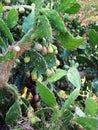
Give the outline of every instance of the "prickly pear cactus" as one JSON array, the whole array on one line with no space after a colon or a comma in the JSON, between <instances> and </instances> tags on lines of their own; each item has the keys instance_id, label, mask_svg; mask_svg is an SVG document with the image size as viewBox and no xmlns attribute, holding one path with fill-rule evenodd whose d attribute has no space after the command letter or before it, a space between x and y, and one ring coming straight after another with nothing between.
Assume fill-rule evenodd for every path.
<instances>
[{"instance_id":1,"label":"prickly pear cactus","mask_svg":"<svg viewBox=\"0 0 98 130\"><path fill-rule=\"evenodd\" d=\"M16 124L19 119L21 119L22 116L21 109L19 102L20 101L16 101L10 108L6 114L5 120L6 124L13 126L15 124Z\"/></svg>"},{"instance_id":2,"label":"prickly pear cactus","mask_svg":"<svg viewBox=\"0 0 98 130\"><path fill-rule=\"evenodd\" d=\"M44 58L49 68L53 68L51 67L55 66L56 62L56 56L53 54L48 54L44 56Z\"/></svg>"},{"instance_id":3,"label":"prickly pear cactus","mask_svg":"<svg viewBox=\"0 0 98 130\"><path fill-rule=\"evenodd\" d=\"M16 101L18 102L19 100L18 101L19 98L17 88L13 85L9 85L9 91L10 89L9 93L6 89L2 88L0 88L0 111L5 119L6 116L6 112L7 114L8 112ZM14 110L16 111L16 107Z\"/></svg>"},{"instance_id":4,"label":"prickly pear cactus","mask_svg":"<svg viewBox=\"0 0 98 130\"><path fill-rule=\"evenodd\" d=\"M13 98L10 94L11 93L8 93L5 89L1 88L0 89L0 112L4 114L6 113L10 106L14 103L14 99Z\"/></svg>"},{"instance_id":5,"label":"prickly pear cactus","mask_svg":"<svg viewBox=\"0 0 98 130\"><path fill-rule=\"evenodd\" d=\"M47 64L44 58L40 53L33 49L32 49L30 53L29 51L32 62L32 64L33 68L37 70L39 74L44 74L46 72L47 68Z\"/></svg>"}]
</instances>

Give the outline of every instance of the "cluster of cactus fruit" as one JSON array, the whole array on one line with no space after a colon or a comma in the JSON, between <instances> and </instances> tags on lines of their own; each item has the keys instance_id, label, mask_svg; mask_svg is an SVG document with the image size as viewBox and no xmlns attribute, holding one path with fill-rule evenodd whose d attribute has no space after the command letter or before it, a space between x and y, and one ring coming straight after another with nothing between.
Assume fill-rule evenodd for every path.
<instances>
[{"instance_id":1,"label":"cluster of cactus fruit","mask_svg":"<svg viewBox=\"0 0 98 130\"><path fill-rule=\"evenodd\" d=\"M35 51L36 51L40 54L39 57L40 55L44 56L50 54L54 54L54 55L58 54L58 50L56 46L52 44L47 45L43 46L39 43L36 43L34 47ZM48 77L52 76L55 72L56 68L60 65L60 61L56 58L55 65L54 64L51 68L47 68L46 72L46 76ZM27 72L27 75L31 76L32 80L35 81L37 80L42 81L43 77L42 75L38 75L36 70L34 70L30 72ZM27 56L24 57L24 63L27 64L31 61L31 57L27 55ZM40 62L39 64L41 64ZM35 56L36 58L36 55Z\"/></svg>"},{"instance_id":2,"label":"cluster of cactus fruit","mask_svg":"<svg viewBox=\"0 0 98 130\"><path fill-rule=\"evenodd\" d=\"M0 76L1 81L3 80L2 75L7 76L7 81L4 83L9 83L8 85L10 91L6 91L4 88L0 88L0 99L1 101L0 108L2 108L2 112L0 109L0 118L8 125L12 126L17 124L18 120L20 120L22 116L26 115L31 124L31 115L33 123L34 115L30 107L32 106L35 112L38 108L37 103L43 106L39 101L41 97L43 102L49 106L48 110L53 107L53 123L49 129L54 130L61 127L54 124L59 124L61 125L67 121L70 122L69 120L73 119L73 114L69 109L71 105L77 97L79 93L81 85L80 78L77 72L76 68L69 68L67 75L68 79L76 89L72 93L70 97L66 96L65 99L68 98L68 100L64 104L60 111L58 103L54 94L49 88L42 83L45 83L51 85L50 88L53 84L49 80L56 75L57 81L60 77L58 76L65 76L66 71L61 69L57 69L58 67L61 68L60 64L62 65L58 59L60 58L60 52L59 47L63 49L66 48L66 50L71 50L75 49L84 42L84 38L80 37L73 37L79 34L83 35L85 30L78 21L78 19L70 21L68 25L65 19L59 15L59 11L61 15L67 10L68 12L66 2L62 1L61 0L61 4L55 1L49 4L45 4L43 0L35 0L35 4L30 6L23 0L18 0L18 2L25 5L18 6L14 9L10 9L7 16L8 17L0 18L0 27L2 32L4 32L8 39L10 47L7 46L4 51L5 53L0 56L0 72L1 78ZM11 0L4 0L6 5L11 5ZM11 18L15 16L15 12L17 17L16 21L13 21ZM72 4L78 5L73 2L72 3L69 2L69 9ZM74 36L69 32L66 26L70 29ZM10 32L11 28L14 31L13 36ZM3 52L4 47L0 46L1 52ZM5 37L1 35L1 43ZM12 73L10 81L9 79L10 71ZM17 88L10 84L11 83L17 85ZM66 117L64 121L63 116L61 120L61 115ZM21 19L19 22L18 18L18 14ZM15 5L16 1L13 1L13 5ZM15 41L19 41L14 45ZM57 4L61 6L60 9ZM4 106L5 110L6 111L1 107ZM12 22L12 25L8 24ZM12 64L14 63L14 69ZM0 86L4 86L1 84L0 82ZM63 111L66 109L69 111ZM6 22L5 18L7 20L7 24ZM22 25L22 20L24 21ZM22 38L23 34L25 36ZM19 91L21 93L18 93L18 89ZM32 0L28 1L28 3ZM74 122L72 125L74 126ZM72 10L73 6L71 9ZM12 12L12 17L11 15ZM54 46L57 45L59 46ZM59 55L58 53L59 50ZM7 110L6 108L7 105ZM77 128L80 129L82 128ZM3 11L2 12L3 15Z\"/></svg>"},{"instance_id":3,"label":"cluster of cactus fruit","mask_svg":"<svg viewBox=\"0 0 98 130\"><path fill-rule=\"evenodd\" d=\"M43 44L45 45L41 44L43 43L37 42L35 43L34 43L33 47L25 53L24 54L24 55L15 61L16 65L14 69L15 69L15 74L18 73L21 73L21 71L23 72L23 70L24 70L26 77L25 81L22 82L24 82L24 86L23 86L21 95L25 98L26 98L27 93L28 89L31 95L30 99L29 100L31 104L35 111L37 107L37 102L38 102L40 98L37 92L36 91L36 81L40 81L41 82L45 80L47 78L53 75L55 72L57 68L60 64L60 61L57 59L58 49L55 45L51 43L49 44ZM18 82L16 81L18 76L18 74L15 78L15 79L14 83ZM20 69L20 71L16 70L21 66L22 70ZM28 68L26 72L25 67L25 65ZM20 80L16 85L17 87L19 82L20 82L21 85L21 81ZM19 75L20 78L20 74Z\"/></svg>"}]
</instances>

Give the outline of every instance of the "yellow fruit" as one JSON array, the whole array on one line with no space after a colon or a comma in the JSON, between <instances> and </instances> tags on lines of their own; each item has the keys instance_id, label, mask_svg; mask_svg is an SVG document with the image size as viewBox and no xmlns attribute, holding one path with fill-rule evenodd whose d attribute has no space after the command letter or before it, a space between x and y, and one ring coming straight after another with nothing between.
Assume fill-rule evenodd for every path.
<instances>
[{"instance_id":1,"label":"yellow fruit","mask_svg":"<svg viewBox=\"0 0 98 130\"><path fill-rule=\"evenodd\" d=\"M51 45L49 45L48 48L47 53L50 53L48 54L53 53L53 49Z\"/></svg>"},{"instance_id":2,"label":"yellow fruit","mask_svg":"<svg viewBox=\"0 0 98 130\"><path fill-rule=\"evenodd\" d=\"M31 100L33 97L32 93L30 92L28 96L28 100Z\"/></svg>"},{"instance_id":3,"label":"yellow fruit","mask_svg":"<svg viewBox=\"0 0 98 130\"><path fill-rule=\"evenodd\" d=\"M54 71L49 69L48 68L46 73L47 77L49 77L53 75Z\"/></svg>"},{"instance_id":4,"label":"yellow fruit","mask_svg":"<svg viewBox=\"0 0 98 130\"><path fill-rule=\"evenodd\" d=\"M41 74L39 77L38 75L37 81L42 82L43 78L43 76Z\"/></svg>"},{"instance_id":5,"label":"yellow fruit","mask_svg":"<svg viewBox=\"0 0 98 130\"><path fill-rule=\"evenodd\" d=\"M68 97L65 92L66 91L60 90L59 93L61 97L65 99L68 98Z\"/></svg>"},{"instance_id":6,"label":"yellow fruit","mask_svg":"<svg viewBox=\"0 0 98 130\"><path fill-rule=\"evenodd\" d=\"M53 66L52 69L55 70L57 69L57 66Z\"/></svg>"},{"instance_id":7,"label":"yellow fruit","mask_svg":"<svg viewBox=\"0 0 98 130\"><path fill-rule=\"evenodd\" d=\"M37 79L37 73L35 72L31 72L31 77L33 81L36 81Z\"/></svg>"},{"instance_id":8,"label":"yellow fruit","mask_svg":"<svg viewBox=\"0 0 98 130\"><path fill-rule=\"evenodd\" d=\"M24 98L26 98L27 93L27 89L29 89L25 86L22 90L22 92L21 96Z\"/></svg>"},{"instance_id":9,"label":"yellow fruit","mask_svg":"<svg viewBox=\"0 0 98 130\"><path fill-rule=\"evenodd\" d=\"M33 74L32 75L31 77L33 81L36 81L37 80L37 76Z\"/></svg>"},{"instance_id":10,"label":"yellow fruit","mask_svg":"<svg viewBox=\"0 0 98 130\"><path fill-rule=\"evenodd\" d=\"M56 62L56 66L59 66L60 64L60 62L57 58Z\"/></svg>"},{"instance_id":11,"label":"yellow fruit","mask_svg":"<svg viewBox=\"0 0 98 130\"><path fill-rule=\"evenodd\" d=\"M58 51L56 46L52 44L53 45L51 45L53 49L53 53L56 54L58 54Z\"/></svg>"}]
</instances>

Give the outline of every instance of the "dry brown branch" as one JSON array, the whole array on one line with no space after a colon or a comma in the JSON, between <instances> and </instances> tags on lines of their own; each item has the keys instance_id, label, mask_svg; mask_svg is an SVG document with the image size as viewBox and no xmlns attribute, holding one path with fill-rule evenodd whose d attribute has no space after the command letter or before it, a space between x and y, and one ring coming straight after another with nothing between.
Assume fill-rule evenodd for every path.
<instances>
[{"instance_id":1,"label":"dry brown branch","mask_svg":"<svg viewBox=\"0 0 98 130\"><path fill-rule=\"evenodd\" d=\"M10 72L13 66L13 64L18 57L22 55L25 51L29 49L34 38L34 35L32 30L29 30L31 31L27 31L29 32L19 41L14 45L9 47L11 48L8 49L8 51L14 50L16 55L14 57L12 60L5 61L0 64L0 87L2 87L6 89L8 89L8 82L10 74ZM17 47L17 45L19 49L20 47L20 50L19 51L15 51L15 47Z\"/></svg>"}]
</instances>

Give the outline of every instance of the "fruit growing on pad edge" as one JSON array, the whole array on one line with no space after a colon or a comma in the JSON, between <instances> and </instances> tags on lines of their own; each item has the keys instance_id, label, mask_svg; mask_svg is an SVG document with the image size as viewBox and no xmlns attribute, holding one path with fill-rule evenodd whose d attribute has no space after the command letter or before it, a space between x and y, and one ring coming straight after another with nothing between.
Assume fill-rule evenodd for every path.
<instances>
[{"instance_id":1,"label":"fruit growing on pad edge","mask_svg":"<svg viewBox=\"0 0 98 130\"><path fill-rule=\"evenodd\" d=\"M39 101L39 95L37 93L34 97L34 101Z\"/></svg>"},{"instance_id":2,"label":"fruit growing on pad edge","mask_svg":"<svg viewBox=\"0 0 98 130\"><path fill-rule=\"evenodd\" d=\"M50 44L48 47L47 53L50 53L48 54L53 53L53 48Z\"/></svg>"},{"instance_id":3,"label":"fruit growing on pad edge","mask_svg":"<svg viewBox=\"0 0 98 130\"><path fill-rule=\"evenodd\" d=\"M9 0L5 0L5 1L6 4L10 4L12 2Z\"/></svg>"},{"instance_id":4,"label":"fruit growing on pad edge","mask_svg":"<svg viewBox=\"0 0 98 130\"><path fill-rule=\"evenodd\" d=\"M34 47L37 51L41 51L42 49L42 45L38 43L37 44L36 43Z\"/></svg>"},{"instance_id":5,"label":"fruit growing on pad edge","mask_svg":"<svg viewBox=\"0 0 98 130\"><path fill-rule=\"evenodd\" d=\"M26 63L29 63L30 61L30 57L28 56L27 55L24 59L25 64Z\"/></svg>"},{"instance_id":6,"label":"fruit growing on pad edge","mask_svg":"<svg viewBox=\"0 0 98 130\"><path fill-rule=\"evenodd\" d=\"M52 68L52 70L48 69L47 69L46 73L47 77L48 77L52 76L54 72Z\"/></svg>"},{"instance_id":7,"label":"fruit growing on pad edge","mask_svg":"<svg viewBox=\"0 0 98 130\"><path fill-rule=\"evenodd\" d=\"M37 79L37 73L33 71L31 73L31 79L34 81L38 80Z\"/></svg>"},{"instance_id":8,"label":"fruit growing on pad edge","mask_svg":"<svg viewBox=\"0 0 98 130\"><path fill-rule=\"evenodd\" d=\"M21 8L20 6L19 11L22 15L25 11L26 10L22 7Z\"/></svg>"},{"instance_id":9,"label":"fruit growing on pad edge","mask_svg":"<svg viewBox=\"0 0 98 130\"><path fill-rule=\"evenodd\" d=\"M43 55L46 55L47 53L47 48L45 46L41 49L43 50L41 51Z\"/></svg>"}]
</instances>

